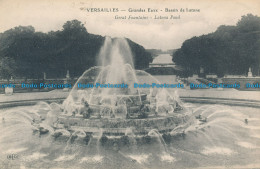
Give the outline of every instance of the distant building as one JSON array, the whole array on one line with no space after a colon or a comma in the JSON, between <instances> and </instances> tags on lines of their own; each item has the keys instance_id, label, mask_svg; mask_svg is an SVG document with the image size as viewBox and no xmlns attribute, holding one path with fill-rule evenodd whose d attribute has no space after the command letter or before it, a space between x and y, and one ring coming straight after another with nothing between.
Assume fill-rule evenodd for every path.
<instances>
[{"instance_id":1,"label":"distant building","mask_svg":"<svg viewBox=\"0 0 260 169\"><path fill-rule=\"evenodd\" d=\"M175 67L175 64L173 63L149 63L149 68L156 67Z\"/></svg>"},{"instance_id":2,"label":"distant building","mask_svg":"<svg viewBox=\"0 0 260 169\"><path fill-rule=\"evenodd\" d=\"M161 54L154 58L153 62L149 64L149 68L154 67L174 67L175 65L172 60L172 56L168 54Z\"/></svg>"},{"instance_id":3,"label":"distant building","mask_svg":"<svg viewBox=\"0 0 260 169\"><path fill-rule=\"evenodd\" d=\"M208 78L217 78L217 75L215 74L206 74L205 77Z\"/></svg>"},{"instance_id":4,"label":"distant building","mask_svg":"<svg viewBox=\"0 0 260 169\"><path fill-rule=\"evenodd\" d=\"M149 64L149 68L145 69L146 72L152 75L162 83L175 83L176 81L176 75L179 75L179 73L181 70L181 68L175 65L172 60L172 56L168 54L161 54L154 59L152 63Z\"/></svg>"}]
</instances>

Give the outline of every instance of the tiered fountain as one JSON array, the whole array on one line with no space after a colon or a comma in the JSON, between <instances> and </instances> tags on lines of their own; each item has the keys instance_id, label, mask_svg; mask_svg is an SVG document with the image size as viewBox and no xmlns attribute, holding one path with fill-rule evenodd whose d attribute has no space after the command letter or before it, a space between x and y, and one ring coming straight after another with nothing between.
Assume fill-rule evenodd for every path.
<instances>
[{"instance_id":1,"label":"tiered fountain","mask_svg":"<svg viewBox=\"0 0 260 169\"><path fill-rule=\"evenodd\" d=\"M154 129L158 130L160 132L167 132L184 123L188 120L188 116L182 108L176 98L171 96L166 89L162 89L152 88L148 90L141 90L138 88L134 88L134 83L139 83L145 80L145 83L160 83L146 72L134 70L133 57L127 42L125 39L116 39L106 38L106 39L99 55L99 66L90 69L83 73L76 83L67 99L64 101L61 115L57 116L57 121L53 124L55 128L66 128L67 130L74 131L80 129L87 133L94 133L102 130L104 134L111 135L121 135L126 133L130 128L133 133L143 135ZM102 84L119 85L108 88L95 87L96 84ZM94 88L82 88L83 83L84 84L94 85Z\"/></svg>"}]
</instances>

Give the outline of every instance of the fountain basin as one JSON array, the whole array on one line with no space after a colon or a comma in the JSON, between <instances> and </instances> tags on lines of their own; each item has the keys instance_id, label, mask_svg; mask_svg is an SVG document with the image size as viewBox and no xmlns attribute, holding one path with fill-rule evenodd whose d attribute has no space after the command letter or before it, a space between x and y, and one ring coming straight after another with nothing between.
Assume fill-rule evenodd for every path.
<instances>
[{"instance_id":1,"label":"fountain basin","mask_svg":"<svg viewBox=\"0 0 260 169\"><path fill-rule=\"evenodd\" d=\"M109 118L93 119L86 119L79 117L74 117L63 115L58 118L58 122L63 125L63 127L67 128L72 131L81 129L87 133L94 133L99 132L102 130L104 134L111 135L124 135L129 128L137 135L144 135L153 129L157 130L161 133L172 131L176 127L185 123L189 120L189 116L186 114L180 113L176 113L166 116L151 117L144 119L127 119L117 118L113 119Z\"/></svg>"},{"instance_id":2,"label":"fountain basin","mask_svg":"<svg viewBox=\"0 0 260 169\"><path fill-rule=\"evenodd\" d=\"M136 104L137 103L141 104L140 103L140 102L146 100L147 98L147 94L142 94L138 95L108 95L104 96L98 95L92 95L92 99L91 103L94 104L98 104L102 102L107 103L107 102L110 103L109 101L111 101L111 98L115 97L115 101L126 101L131 102Z\"/></svg>"}]
</instances>

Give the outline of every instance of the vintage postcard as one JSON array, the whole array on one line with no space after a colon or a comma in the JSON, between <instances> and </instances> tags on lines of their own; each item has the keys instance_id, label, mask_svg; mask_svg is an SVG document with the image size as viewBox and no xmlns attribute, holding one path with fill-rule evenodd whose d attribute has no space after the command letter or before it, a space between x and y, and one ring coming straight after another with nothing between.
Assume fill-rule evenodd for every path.
<instances>
[{"instance_id":1,"label":"vintage postcard","mask_svg":"<svg viewBox=\"0 0 260 169\"><path fill-rule=\"evenodd\" d=\"M0 169L120 169L187 169L260 168L260 1L256 0L127 0L0 0Z\"/></svg>"}]
</instances>

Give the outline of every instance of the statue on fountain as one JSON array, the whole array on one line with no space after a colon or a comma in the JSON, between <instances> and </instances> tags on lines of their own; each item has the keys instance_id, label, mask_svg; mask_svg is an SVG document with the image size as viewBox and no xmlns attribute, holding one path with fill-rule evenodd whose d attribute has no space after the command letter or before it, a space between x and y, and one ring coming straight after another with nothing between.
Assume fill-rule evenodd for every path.
<instances>
[{"instance_id":1,"label":"statue on fountain","mask_svg":"<svg viewBox=\"0 0 260 169\"><path fill-rule=\"evenodd\" d=\"M90 107L89 106L88 102L85 100L83 98L81 102L82 106L79 111L80 111L80 114L84 116L82 117L86 119L90 118L92 111Z\"/></svg>"}]
</instances>

